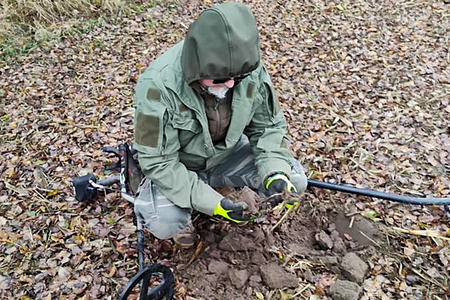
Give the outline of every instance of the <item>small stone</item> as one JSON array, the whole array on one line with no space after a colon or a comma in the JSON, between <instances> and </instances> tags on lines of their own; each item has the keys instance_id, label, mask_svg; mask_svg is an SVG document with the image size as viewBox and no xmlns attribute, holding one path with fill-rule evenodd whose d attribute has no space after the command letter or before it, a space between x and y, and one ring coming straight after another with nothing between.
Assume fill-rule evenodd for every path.
<instances>
[{"instance_id":1,"label":"small stone","mask_svg":"<svg viewBox=\"0 0 450 300\"><path fill-rule=\"evenodd\" d=\"M208 265L208 271L212 273L220 275L220 274L224 274L229 268L229 266L226 262L220 261L211 261Z\"/></svg>"},{"instance_id":2,"label":"small stone","mask_svg":"<svg viewBox=\"0 0 450 300\"><path fill-rule=\"evenodd\" d=\"M337 238L340 238L340 235L338 231L336 230L335 230L331 232L330 236L333 241Z\"/></svg>"},{"instance_id":3,"label":"small stone","mask_svg":"<svg viewBox=\"0 0 450 300\"><path fill-rule=\"evenodd\" d=\"M349 242L349 247L350 249L354 249L358 247L358 244L354 242L349 241L351 242Z\"/></svg>"},{"instance_id":4,"label":"small stone","mask_svg":"<svg viewBox=\"0 0 450 300\"><path fill-rule=\"evenodd\" d=\"M333 233L331 232L336 231L336 225L334 223L330 223L332 224L329 224L328 229L327 227L328 232Z\"/></svg>"},{"instance_id":5,"label":"small stone","mask_svg":"<svg viewBox=\"0 0 450 300\"><path fill-rule=\"evenodd\" d=\"M257 275L254 275L250 276L249 280L252 282L254 282L258 283L262 281L262 280L261 276Z\"/></svg>"},{"instance_id":6,"label":"small stone","mask_svg":"<svg viewBox=\"0 0 450 300\"><path fill-rule=\"evenodd\" d=\"M337 265L338 263L338 258L335 256L325 256L321 258L321 260L326 266L330 266Z\"/></svg>"},{"instance_id":7,"label":"small stone","mask_svg":"<svg viewBox=\"0 0 450 300\"><path fill-rule=\"evenodd\" d=\"M359 283L363 282L365 276L369 268L367 264L362 260L354 253L347 253L343 258L341 264L342 271L344 275L347 278L352 281L358 282Z\"/></svg>"},{"instance_id":8,"label":"small stone","mask_svg":"<svg viewBox=\"0 0 450 300\"><path fill-rule=\"evenodd\" d=\"M315 236L316 241L320 248L324 250L332 249L333 247L333 242L330 237L325 231L318 232Z\"/></svg>"},{"instance_id":9,"label":"small stone","mask_svg":"<svg viewBox=\"0 0 450 300\"><path fill-rule=\"evenodd\" d=\"M262 280L262 278L258 275L253 275L249 277L249 281L248 285L252 287L256 287L259 286Z\"/></svg>"},{"instance_id":10,"label":"small stone","mask_svg":"<svg viewBox=\"0 0 450 300\"><path fill-rule=\"evenodd\" d=\"M333 300L358 300L362 289L359 285L355 283L350 281L342 280L338 279L335 283L335 284L331 286L330 291Z\"/></svg>"},{"instance_id":11,"label":"small stone","mask_svg":"<svg viewBox=\"0 0 450 300\"><path fill-rule=\"evenodd\" d=\"M338 254L345 253L347 249L345 244L342 238L338 237L334 239L333 249L332 247L333 252L338 253Z\"/></svg>"},{"instance_id":12,"label":"small stone","mask_svg":"<svg viewBox=\"0 0 450 300\"><path fill-rule=\"evenodd\" d=\"M298 279L295 275L288 272L277 263L273 262L268 264L267 264L260 267L261 274L264 281L270 288L294 288L298 287L299 283L298 284Z\"/></svg>"},{"instance_id":13,"label":"small stone","mask_svg":"<svg viewBox=\"0 0 450 300\"><path fill-rule=\"evenodd\" d=\"M244 269L245 270L240 270L230 269L228 272L229 277L232 283L239 289L243 287L247 281L249 277L248 271Z\"/></svg>"},{"instance_id":14,"label":"small stone","mask_svg":"<svg viewBox=\"0 0 450 300\"><path fill-rule=\"evenodd\" d=\"M263 254L259 252L256 252L251 258L251 262L255 264L260 265L267 262L266 261L266 260Z\"/></svg>"}]
</instances>

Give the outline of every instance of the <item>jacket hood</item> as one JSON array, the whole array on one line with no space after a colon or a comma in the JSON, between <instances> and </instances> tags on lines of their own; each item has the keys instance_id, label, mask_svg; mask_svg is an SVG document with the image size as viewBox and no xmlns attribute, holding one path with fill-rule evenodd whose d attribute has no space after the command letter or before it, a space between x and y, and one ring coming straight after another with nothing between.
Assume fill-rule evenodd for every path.
<instances>
[{"instance_id":1,"label":"jacket hood","mask_svg":"<svg viewBox=\"0 0 450 300\"><path fill-rule=\"evenodd\" d=\"M181 56L181 65L186 82L190 84L200 79L211 79L232 77L250 72L254 70L258 67L260 60L260 50L258 30L255 19L247 6L239 3L224 3L205 10L200 15L197 20L192 23L189 28L184 43Z\"/></svg>"}]
</instances>

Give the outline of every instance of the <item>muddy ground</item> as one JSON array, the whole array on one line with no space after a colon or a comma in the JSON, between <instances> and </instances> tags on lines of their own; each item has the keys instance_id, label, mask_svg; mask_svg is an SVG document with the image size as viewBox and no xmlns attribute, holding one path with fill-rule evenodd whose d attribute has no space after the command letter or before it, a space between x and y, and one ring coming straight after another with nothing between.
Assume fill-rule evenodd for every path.
<instances>
[{"instance_id":1,"label":"muddy ground","mask_svg":"<svg viewBox=\"0 0 450 300\"><path fill-rule=\"evenodd\" d=\"M247 199L248 205L265 213L250 224L239 225L217 218L194 212L193 221L199 239L193 248L181 249L170 240L157 240L146 231L146 264L163 264L171 269L175 277L175 300L244 299L310 299L355 300L384 299L448 299L449 292L447 286L448 262L446 258L448 247L437 237L421 238L396 232L379 217L388 220L393 211L407 209L406 218L425 213L430 215L450 217L449 207L426 207L401 204L370 198L312 188L300 197L293 195L283 195L285 202L296 198L300 203L288 210L284 205L277 209L271 209L264 200L246 187L240 191L220 190L222 194L236 201ZM119 252L123 254L124 262L117 267L135 265L128 272L128 276L124 273L117 273L125 283L138 271L137 265L136 236L131 240L119 236L112 238ZM130 205L115 197L114 202L121 202L121 208L131 214ZM130 300L137 299L140 289L136 288ZM411 242L420 243L415 252L411 250ZM156 275L153 279L153 285L158 285L159 279ZM424 255L426 249L435 255ZM129 230L135 230L131 224Z\"/></svg>"},{"instance_id":2,"label":"muddy ground","mask_svg":"<svg viewBox=\"0 0 450 300\"><path fill-rule=\"evenodd\" d=\"M199 241L193 249L180 249L166 245L166 252L160 255L159 260L173 269L176 279L177 298L196 299L300 299L307 296L316 295L321 296L330 295L335 299L360 299L363 282L370 269L368 262L382 247L378 225L357 214L345 215L350 212L329 202L313 200L310 191L301 197L300 204L290 209L282 208L268 212L253 223L239 226L217 219L199 215L194 218L194 224L198 233ZM245 189L230 196L238 200L242 195L249 196L249 190ZM157 246L167 242L152 240ZM255 195L253 199L262 200Z\"/></svg>"}]
</instances>

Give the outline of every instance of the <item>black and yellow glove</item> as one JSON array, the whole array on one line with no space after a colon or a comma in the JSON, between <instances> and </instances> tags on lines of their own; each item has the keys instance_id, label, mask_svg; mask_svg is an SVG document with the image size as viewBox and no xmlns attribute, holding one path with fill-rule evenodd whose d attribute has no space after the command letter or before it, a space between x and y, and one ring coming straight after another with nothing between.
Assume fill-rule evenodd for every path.
<instances>
[{"instance_id":1,"label":"black and yellow glove","mask_svg":"<svg viewBox=\"0 0 450 300\"><path fill-rule=\"evenodd\" d=\"M287 176L281 173L277 173L271 176L266 180L265 187L268 191L270 195L287 191L288 192L297 192L297 190L295 186L291 183Z\"/></svg>"},{"instance_id":2,"label":"black and yellow glove","mask_svg":"<svg viewBox=\"0 0 450 300\"><path fill-rule=\"evenodd\" d=\"M286 192L293 193L298 193L296 188L286 175L281 173L277 173L270 176L266 181L264 186L268 192L270 200L270 202L273 208L283 201L283 197L279 194ZM286 208L289 208L294 205L298 203L298 199L293 199L285 204Z\"/></svg>"},{"instance_id":3,"label":"black and yellow glove","mask_svg":"<svg viewBox=\"0 0 450 300\"><path fill-rule=\"evenodd\" d=\"M223 198L217 205L214 210L213 215L220 216L228 220L232 221L236 223L244 223L250 221L253 217L244 215L247 208L246 204L242 202L238 202L236 203L227 198Z\"/></svg>"}]
</instances>

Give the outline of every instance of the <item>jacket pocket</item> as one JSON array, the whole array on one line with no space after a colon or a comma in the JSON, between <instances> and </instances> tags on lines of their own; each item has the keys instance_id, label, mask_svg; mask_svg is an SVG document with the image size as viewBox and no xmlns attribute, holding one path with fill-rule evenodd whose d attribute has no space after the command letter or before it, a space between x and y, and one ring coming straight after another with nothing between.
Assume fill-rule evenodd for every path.
<instances>
[{"instance_id":1,"label":"jacket pocket","mask_svg":"<svg viewBox=\"0 0 450 300\"><path fill-rule=\"evenodd\" d=\"M176 113L173 117L172 122L172 126L177 129L187 131L194 133L199 133L201 130L201 125L199 121L193 116L189 114Z\"/></svg>"},{"instance_id":2,"label":"jacket pocket","mask_svg":"<svg viewBox=\"0 0 450 300\"><path fill-rule=\"evenodd\" d=\"M180 145L180 149L185 149L187 146L189 149L192 144L201 133L202 132L202 128L200 123L193 115L176 113L173 117L172 122L172 127L178 130L178 138Z\"/></svg>"}]
</instances>

